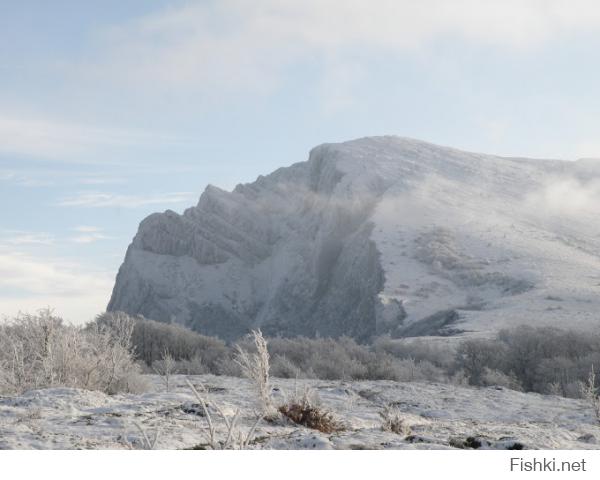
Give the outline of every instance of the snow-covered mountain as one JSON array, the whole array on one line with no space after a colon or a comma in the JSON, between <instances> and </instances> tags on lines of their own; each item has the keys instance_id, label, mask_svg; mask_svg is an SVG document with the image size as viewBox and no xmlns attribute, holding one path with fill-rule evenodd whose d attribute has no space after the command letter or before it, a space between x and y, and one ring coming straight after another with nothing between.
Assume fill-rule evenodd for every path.
<instances>
[{"instance_id":1,"label":"snow-covered mountain","mask_svg":"<svg viewBox=\"0 0 600 480\"><path fill-rule=\"evenodd\" d=\"M525 324L590 329L600 326L600 160L567 161L508 158L465 152L405 138L386 136L318 146L312 150L308 161L280 169L249 184L238 185L231 193L209 185L196 205L180 215L172 211L153 214L143 220L120 269L108 308L184 324L201 332L232 339L259 325L267 335L350 336L364 341L377 334L408 335L451 335L463 332L488 333L510 325Z\"/></svg>"}]
</instances>

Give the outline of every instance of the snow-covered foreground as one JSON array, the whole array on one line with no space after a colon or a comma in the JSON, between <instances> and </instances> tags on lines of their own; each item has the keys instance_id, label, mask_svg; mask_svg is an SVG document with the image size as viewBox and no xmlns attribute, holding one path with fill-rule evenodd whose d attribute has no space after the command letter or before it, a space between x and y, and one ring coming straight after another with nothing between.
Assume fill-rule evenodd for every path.
<instances>
[{"instance_id":1,"label":"snow-covered foreground","mask_svg":"<svg viewBox=\"0 0 600 480\"><path fill-rule=\"evenodd\" d=\"M272 449L440 449L457 447L551 449L594 449L600 447L600 428L591 409L584 401L536 394L525 394L498 387L475 389L449 385L382 381L355 382L275 379L273 383L275 402L284 402L284 397L308 386L316 391L324 408L332 412L346 426L344 431L326 434L290 423L261 421L249 448ZM32 391L18 397L0 399L0 449L115 449L142 448L142 434L135 424L140 424L151 440L160 429L156 449L202 448L205 441L202 431L207 426L202 411L182 376L175 377L171 391L167 394L158 377L150 376L150 392L139 395L107 395L83 390L59 388ZM204 385L209 392L206 397L209 404L219 405L226 415L233 415L237 408L241 409L240 430L244 435L255 421L255 394L249 382L240 378L207 376L189 377L195 385ZM382 431L379 413L384 406L390 404L400 410L411 430L408 436ZM213 415L218 437L224 439L225 427L218 415Z\"/></svg>"}]
</instances>

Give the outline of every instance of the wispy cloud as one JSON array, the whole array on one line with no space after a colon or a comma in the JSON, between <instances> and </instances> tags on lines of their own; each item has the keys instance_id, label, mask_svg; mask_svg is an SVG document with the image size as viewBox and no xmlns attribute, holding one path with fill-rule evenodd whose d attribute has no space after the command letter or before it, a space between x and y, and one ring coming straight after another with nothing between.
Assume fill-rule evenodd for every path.
<instances>
[{"instance_id":1,"label":"wispy cloud","mask_svg":"<svg viewBox=\"0 0 600 480\"><path fill-rule=\"evenodd\" d=\"M94 185L119 185L127 183L127 179L123 176L104 174L88 173L83 171L65 170L58 171L55 169L33 168L22 167L18 164L11 170L0 170L0 182L6 182L16 186L27 187L68 186L72 187ZM149 170L145 167L142 171L146 172Z\"/></svg>"},{"instance_id":2,"label":"wispy cloud","mask_svg":"<svg viewBox=\"0 0 600 480\"><path fill-rule=\"evenodd\" d=\"M121 184L126 183L126 179L118 177L100 176L86 176L88 177L83 177L76 179L76 182L83 185L100 185Z\"/></svg>"},{"instance_id":3,"label":"wispy cloud","mask_svg":"<svg viewBox=\"0 0 600 480\"><path fill-rule=\"evenodd\" d=\"M103 229L99 228L100 227L82 225L74 228L72 230L78 233L78 234L69 238L69 242L80 244L90 244L102 240L112 239L113 237L107 235L103 233Z\"/></svg>"},{"instance_id":4,"label":"wispy cloud","mask_svg":"<svg viewBox=\"0 0 600 480\"><path fill-rule=\"evenodd\" d=\"M79 226L71 229L73 233L71 234L56 235L48 232L36 232L13 230L6 230L0 231L0 248L15 247L35 247L54 246L66 243L89 244L102 240L107 240L115 238L107 235L102 228L90 226Z\"/></svg>"},{"instance_id":5,"label":"wispy cloud","mask_svg":"<svg viewBox=\"0 0 600 480\"><path fill-rule=\"evenodd\" d=\"M176 143L182 141L171 136L130 129L120 129L86 125L64 121L54 118L17 114L0 113L0 153L28 156L44 159L60 160L61 162L82 163L107 163L106 158L101 156L101 152L129 147Z\"/></svg>"},{"instance_id":6,"label":"wispy cloud","mask_svg":"<svg viewBox=\"0 0 600 480\"><path fill-rule=\"evenodd\" d=\"M43 187L55 185L55 179L49 178L48 174L41 176L34 176L14 171L7 171L5 172L0 172L0 181L4 182L8 182L13 185L24 187Z\"/></svg>"},{"instance_id":7,"label":"wispy cloud","mask_svg":"<svg viewBox=\"0 0 600 480\"><path fill-rule=\"evenodd\" d=\"M16 230L5 230L0 232L0 244L17 246L38 245L53 245L56 240L55 236L52 234L44 232L31 232Z\"/></svg>"},{"instance_id":8,"label":"wispy cloud","mask_svg":"<svg viewBox=\"0 0 600 480\"><path fill-rule=\"evenodd\" d=\"M166 193L151 195L128 195L100 192L85 192L77 195L64 198L57 203L58 206L69 207L107 207L136 208L151 205L161 205L166 204L189 203L196 196L191 192L182 192Z\"/></svg>"},{"instance_id":9,"label":"wispy cloud","mask_svg":"<svg viewBox=\"0 0 600 480\"><path fill-rule=\"evenodd\" d=\"M83 225L72 228L74 231L82 233L98 233L102 231L100 227L84 225Z\"/></svg>"},{"instance_id":10,"label":"wispy cloud","mask_svg":"<svg viewBox=\"0 0 600 480\"><path fill-rule=\"evenodd\" d=\"M257 0L250 2L235 0L188 2L182 7L172 7L105 31L103 52L87 66L91 75L108 77L134 85L199 88L212 87L222 88L263 89L277 83L281 69L300 60L310 58L325 61L334 57L338 65L346 53L355 59L365 52L383 55L422 51L438 40L455 37L477 44L517 50L535 49L562 35L586 32L600 27L600 10L594 0L535 0L531 1L513 0L420 0L374 0L369 2L329 0L305 0L301 2L282 2L278 0Z\"/></svg>"},{"instance_id":11,"label":"wispy cloud","mask_svg":"<svg viewBox=\"0 0 600 480\"><path fill-rule=\"evenodd\" d=\"M57 258L47 258L15 252L0 251L0 303L2 307L0 315L14 315L20 311L29 312L48 306L55 308L58 314L63 315L69 320L80 323L91 319L92 312L100 312L104 310L108 301L112 285L112 273L92 269L83 265Z\"/></svg>"},{"instance_id":12,"label":"wispy cloud","mask_svg":"<svg viewBox=\"0 0 600 480\"><path fill-rule=\"evenodd\" d=\"M94 233L91 234L78 235L70 238L71 242L79 244L89 244L94 243L100 240L112 239L113 238L100 233Z\"/></svg>"}]
</instances>

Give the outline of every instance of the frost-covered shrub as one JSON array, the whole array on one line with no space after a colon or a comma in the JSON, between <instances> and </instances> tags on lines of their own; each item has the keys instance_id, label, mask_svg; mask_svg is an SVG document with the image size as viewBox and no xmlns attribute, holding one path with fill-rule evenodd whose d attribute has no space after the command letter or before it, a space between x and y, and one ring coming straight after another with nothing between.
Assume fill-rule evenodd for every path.
<instances>
[{"instance_id":1,"label":"frost-covered shrub","mask_svg":"<svg viewBox=\"0 0 600 480\"><path fill-rule=\"evenodd\" d=\"M596 377L593 364L589 373L587 381L581 383L581 391L583 398L587 400L592 408L596 419L600 424L600 396L599 389L597 386Z\"/></svg>"},{"instance_id":2,"label":"frost-covered shrub","mask_svg":"<svg viewBox=\"0 0 600 480\"><path fill-rule=\"evenodd\" d=\"M437 382L445 380L445 373L440 369L429 362L425 361L418 362L410 358L408 359L393 359L389 364L389 370L385 370L385 375L371 373L370 378L377 379L386 379L404 382L427 381ZM380 368L384 361L380 359L377 363L377 367Z\"/></svg>"},{"instance_id":3,"label":"frost-covered shrub","mask_svg":"<svg viewBox=\"0 0 600 480\"><path fill-rule=\"evenodd\" d=\"M411 427L405 416L398 408L388 405L382 409L379 413L382 423L381 427L383 431L388 431L400 435L407 436L412 433Z\"/></svg>"},{"instance_id":4,"label":"frost-covered shrub","mask_svg":"<svg viewBox=\"0 0 600 480\"><path fill-rule=\"evenodd\" d=\"M371 380L391 380L400 381L409 376L406 372L406 365L403 365L403 360L400 360L386 353L377 352L372 359L367 365L368 371L367 378ZM411 368L415 362L411 361Z\"/></svg>"},{"instance_id":5,"label":"frost-covered shrub","mask_svg":"<svg viewBox=\"0 0 600 480\"><path fill-rule=\"evenodd\" d=\"M251 337L255 347L256 353L250 352L236 344L236 354L235 361L239 366L244 376L252 381L257 391L258 397L263 414L271 414L273 410L273 406L271 397L270 376L270 357L267 346L267 343L263 336L261 330L251 332Z\"/></svg>"},{"instance_id":6,"label":"frost-covered shrub","mask_svg":"<svg viewBox=\"0 0 600 480\"><path fill-rule=\"evenodd\" d=\"M171 379L173 375L176 371L176 362L175 360L168 350L165 350L160 360L153 363L153 368L155 372L160 376L162 380L165 385L166 391L169 392L171 384Z\"/></svg>"},{"instance_id":7,"label":"frost-covered shrub","mask_svg":"<svg viewBox=\"0 0 600 480\"><path fill-rule=\"evenodd\" d=\"M319 354L312 358L309 364L309 371L317 378L329 380L341 379L344 380L358 380L368 378L368 368L357 359L353 358L348 355L341 349L333 349L326 354Z\"/></svg>"},{"instance_id":8,"label":"frost-covered shrub","mask_svg":"<svg viewBox=\"0 0 600 480\"><path fill-rule=\"evenodd\" d=\"M600 339L596 336L587 333L553 328L535 328L523 326L514 329L501 331L496 338L505 345L506 353L504 371L513 373L520 381L525 391L532 391L543 392L547 384L556 382L565 385L575 380L585 381L594 357L600 353Z\"/></svg>"},{"instance_id":9,"label":"frost-covered shrub","mask_svg":"<svg viewBox=\"0 0 600 480\"><path fill-rule=\"evenodd\" d=\"M131 340L135 350L137 358L144 361L150 367L153 362L162 360L163 353L167 350L176 362L185 361L184 363L175 367L178 372L186 368L191 369L195 362L197 367L198 358L203 363L202 371L188 373L204 373L204 371L217 372L220 364L231 352L222 340L212 337L208 337L188 329L180 325L163 323L135 316ZM97 320L100 324L110 323L112 318L128 315L121 312L108 312L99 316Z\"/></svg>"},{"instance_id":10,"label":"frost-covered shrub","mask_svg":"<svg viewBox=\"0 0 600 480\"><path fill-rule=\"evenodd\" d=\"M423 361L427 361L438 367L445 369L450 369L453 367L455 358L455 346L447 342L443 342L415 338L393 339L389 336L383 336L378 338L373 342L373 346L376 352L384 352L400 359L412 359L418 362Z\"/></svg>"},{"instance_id":11,"label":"frost-covered shrub","mask_svg":"<svg viewBox=\"0 0 600 480\"><path fill-rule=\"evenodd\" d=\"M462 369L467 377L471 385L484 385L483 380L483 376L486 370L501 370L503 362L506 356L504 345L496 341L484 339L469 339L461 342L457 349L456 356L456 361L458 368Z\"/></svg>"},{"instance_id":12,"label":"frost-covered shrub","mask_svg":"<svg viewBox=\"0 0 600 480\"><path fill-rule=\"evenodd\" d=\"M372 361L375 355L368 347L356 344L354 340L349 338L331 339L311 339L300 337L291 339L271 339L268 345L273 356L285 357L287 366L294 366L299 377L330 379L338 379L357 380L369 378L369 372L368 363Z\"/></svg>"},{"instance_id":13,"label":"frost-covered shrub","mask_svg":"<svg viewBox=\"0 0 600 480\"><path fill-rule=\"evenodd\" d=\"M457 368L464 372L470 384L485 386L493 384L499 384L513 389L573 397L581 397L580 383L586 381L591 365L600 363L600 337L586 332L579 332L548 327L535 328L527 326L521 326L499 332L494 339L472 339L461 342L457 350L456 359Z\"/></svg>"},{"instance_id":14,"label":"frost-covered shrub","mask_svg":"<svg viewBox=\"0 0 600 480\"><path fill-rule=\"evenodd\" d=\"M199 375L209 373L211 373L209 368L203 361L201 356L198 354L190 359L184 359L175 361L175 372L179 374L190 375Z\"/></svg>"},{"instance_id":15,"label":"frost-covered shrub","mask_svg":"<svg viewBox=\"0 0 600 480\"><path fill-rule=\"evenodd\" d=\"M285 355L278 355L273 356L271 363L271 373L273 377L282 378L305 378L304 372L288 359Z\"/></svg>"},{"instance_id":16,"label":"frost-covered shrub","mask_svg":"<svg viewBox=\"0 0 600 480\"><path fill-rule=\"evenodd\" d=\"M507 388L514 390L522 390L519 382L514 375L504 373L498 370L491 369L486 367L481 378L482 385L487 386L499 386Z\"/></svg>"},{"instance_id":17,"label":"frost-covered shrub","mask_svg":"<svg viewBox=\"0 0 600 480\"><path fill-rule=\"evenodd\" d=\"M0 325L0 392L7 394L18 394L31 389L61 386L98 390L111 394L122 391L137 391L144 387L144 382L141 378L132 354L131 337L133 323L126 317L117 318L109 325L103 325L93 322L84 328L66 324L49 310L42 310L36 315L20 315Z\"/></svg>"},{"instance_id":18,"label":"frost-covered shrub","mask_svg":"<svg viewBox=\"0 0 600 480\"><path fill-rule=\"evenodd\" d=\"M429 361L422 359L416 360L410 357L396 357L383 348L369 345L359 345L351 338L329 339L311 339L299 337L291 339L269 339L269 350L278 364L273 371L273 376L281 376L285 378L309 378L355 380L435 381L447 381L446 370Z\"/></svg>"}]
</instances>

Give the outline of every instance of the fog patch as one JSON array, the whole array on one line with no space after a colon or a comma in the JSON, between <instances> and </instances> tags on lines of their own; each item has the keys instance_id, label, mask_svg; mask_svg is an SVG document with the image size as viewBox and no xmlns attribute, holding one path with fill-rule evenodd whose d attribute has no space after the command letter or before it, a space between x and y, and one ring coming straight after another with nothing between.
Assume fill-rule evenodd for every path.
<instances>
[{"instance_id":1,"label":"fog patch","mask_svg":"<svg viewBox=\"0 0 600 480\"><path fill-rule=\"evenodd\" d=\"M596 212L600 210L600 179L594 179L587 181L582 180L575 177L553 177L543 184L540 188L525 196L525 206L527 210L533 213L551 215L576 215L587 213Z\"/></svg>"}]
</instances>

